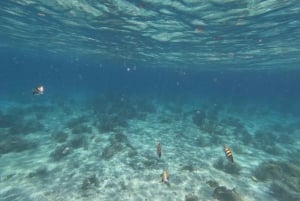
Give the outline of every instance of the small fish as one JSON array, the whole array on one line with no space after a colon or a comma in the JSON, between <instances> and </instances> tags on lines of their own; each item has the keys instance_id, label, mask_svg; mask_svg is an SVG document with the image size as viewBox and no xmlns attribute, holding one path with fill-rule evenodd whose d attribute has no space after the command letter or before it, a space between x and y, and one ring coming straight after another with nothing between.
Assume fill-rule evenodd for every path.
<instances>
[{"instance_id":1,"label":"small fish","mask_svg":"<svg viewBox=\"0 0 300 201\"><path fill-rule=\"evenodd\" d=\"M169 184L169 180L167 179L169 179L169 175L167 170L164 170L162 174L161 175L161 182L163 182L167 184Z\"/></svg>"},{"instance_id":2,"label":"small fish","mask_svg":"<svg viewBox=\"0 0 300 201\"><path fill-rule=\"evenodd\" d=\"M44 86L40 85L42 86L39 86L33 89L32 92L33 95L42 95L44 92Z\"/></svg>"},{"instance_id":3,"label":"small fish","mask_svg":"<svg viewBox=\"0 0 300 201\"><path fill-rule=\"evenodd\" d=\"M226 156L229 161L233 163L234 162L233 159L232 153L230 149L230 148L225 145L224 146L224 151Z\"/></svg>"},{"instance_id":4,"label":"small fish","mask_svg":"<svg viewBox=\"0 0 300 201\"><path fill-rule=\"evenodd\" d=\"M161 149L161 145L159 141L158 140L157 147L157 154L160 159L162 154Z\"/></svg>"}]
</instances>

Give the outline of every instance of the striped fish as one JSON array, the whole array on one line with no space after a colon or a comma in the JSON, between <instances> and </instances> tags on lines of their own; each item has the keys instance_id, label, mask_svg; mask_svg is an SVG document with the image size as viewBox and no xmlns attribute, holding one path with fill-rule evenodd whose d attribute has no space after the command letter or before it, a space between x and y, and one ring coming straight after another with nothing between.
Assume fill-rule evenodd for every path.
<instances>
[{"instance_id":1,"label":"striped fish","mask_svg":"<svg viewBox=\"0 0 300 201\"><path fill-rule=\"evenodd\" d=\"M226 156L229 161L233 163L234 161L233 160L233 156L231 151L230 148L225 145L224 146L224 151Z\"/></svg>"},{"instance_id":2,"label":"striped fish","mask_svg":"<svg viewBox=\"0 0 300 201\"><path fill-rule=\"evenodd\" d=\"M160 159L162 154L161 151L161 145L159 141L158 140L157 147L157 154Z\"/></svg>"}]
</instances>

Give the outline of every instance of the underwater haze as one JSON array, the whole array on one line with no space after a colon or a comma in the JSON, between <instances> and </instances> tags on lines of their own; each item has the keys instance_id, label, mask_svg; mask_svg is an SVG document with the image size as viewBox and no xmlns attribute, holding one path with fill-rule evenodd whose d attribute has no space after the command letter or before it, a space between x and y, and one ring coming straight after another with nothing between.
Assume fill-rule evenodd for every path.
<instances>
[{"instance_id":1,"label":"underwater haze","mask_svg":"<svg viewBox=\"0 0 300 201\"><path fill-rule=\"evenodd\" d=\"M215 201L296 201L300 199L300 0L183 0L177 1L159 0L1 0L0 8L0 201Z\"/></svg>"}]
</instances>

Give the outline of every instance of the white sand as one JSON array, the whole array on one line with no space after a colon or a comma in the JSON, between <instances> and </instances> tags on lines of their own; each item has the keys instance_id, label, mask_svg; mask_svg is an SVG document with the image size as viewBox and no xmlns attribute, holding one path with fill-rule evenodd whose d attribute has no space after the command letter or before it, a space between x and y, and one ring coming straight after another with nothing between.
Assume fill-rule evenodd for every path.
<instances>
[{"instance_id":1,"label":"white sand","mask_svg":"<svg viewBox=\"0 0 300 201\"><path fill-rule=\"evenodd\" d=\"M198 141L204 140L212 135L200 130L192 121L192 115L183 115L194 106L184 107L182 113L178 113L169 109L163 105L157 105L157 112L147 115L145 120L130 119L128 128L119 127L115 132L100 133L95 126L94 110L77 107L69 115L65 114L62 107L54 105L55 110L49 111L45 118L40 120L45 128L40 132L26 134L25 138L36 142L40 145L34 149L17 153L13 152L2 155L0 159L1 180L0 185L0 194L7 197L0 198L0 200L10 200L9 196L17 196L18 200L76 200L103 201L120 200L149 201L162 200L167 201L184 200L186 195L191 194L195 195L201 200L216 200L212 195L215 188L208 186L207 181L212 180L217 181L221 186L225 186L229 189L235 189L244 200L251 201L272 199L268 188L270 183L255 181L252 172L261 162L271 160L285 160L288 152L297 150L295 146L299 146L299 138L294 138L297 142L293 145L283 144L277 144L284 153L278 156L257 149L253 146L243 144L230 134L231 127L226 125L225 131L229 134L220 136L220 142L210 142L205 146L201 147L197 145ZM293 116L287 117L273 111L263 115L250 114L239 112L229 112L234 106L227 106L225 110L220 111L219 117L234 117L239 119L251 135L261 128L265 129L270 123L279 122L285 125L291 122L300 122ZM82 135L86 137L86 145L76 149L68 146L68 154L58 161L54 161L49 157L51 153L59 143L55 142L50 135L58 129L68 133L69 140L76 136ZM213 167L218 159L228 164L223 151L223 143L232 148L235 163L241 168L239 175L233 175ZM128 142L123 144L123 149L108 160L102 158L103 150L110 145L110 140L117 133L123 133L127 138ZM75 134L69 129L64 126L67 121L80 116L87 116L88 121L84 123L92 129L91 133ZM170 172L170 186L160 182L160 174L166 169ZM84 191L82 188L84 180L93 176L97 178L98 184L91 184ZM162 146L162 159L158 158L156 154L156 144L159 139ZM39 168L45 170L45 175L32 174ZM190 166L190 170L182 169ZM7 179L7 175L13 175ZM65 106L75 108L69 105Z\"/></svg>"}]
</instances>

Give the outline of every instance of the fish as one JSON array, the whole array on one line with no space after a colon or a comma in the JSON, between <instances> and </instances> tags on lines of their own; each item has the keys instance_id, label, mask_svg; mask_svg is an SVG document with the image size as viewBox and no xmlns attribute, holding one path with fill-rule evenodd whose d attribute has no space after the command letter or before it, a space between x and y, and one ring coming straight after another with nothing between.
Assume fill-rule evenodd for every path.
<instances>
[{"instance_id":1,"label":"fish","mask_svg":"<svg viewBox=\"0 0 300 201\"><path fill-rule=\"evenodd\" d=\"M226 156L229 161L233 163L234 162L232 153L230 149L230 148L225 145L224 146L224 151Z\"/></svg>"},{"instance_id":2,"label":"fish","mask_svg":"<svg viewBox=\"0 0 300 201\"><path fill-rule=\"evenodd\" d=\"M157 146L157 154L160 159L162 154L161 150L161 146L160 141L158 141Z\"/></svg>"},{"instance_id":3,"label":"fish","mask_svg":"<svg viewBox=\"0 0 300 201\"><path fill-rule=\"evenodd\" d=\"M32 90L32 94L35 95L42 95L44 92L44 86L40 85L41 86L38 86Z\"/></svg>"},{"instance_id":4,"label":"fish","mask_svg":"<svg viewBox=\"0 0 300 201\"><path fill-rule=\"evenodd\" d=\"M164 170L162 174L161 175L161 182L163 182L167 184L169 184L169 175L167 170Z\"/></svg>"}]
</instances>

